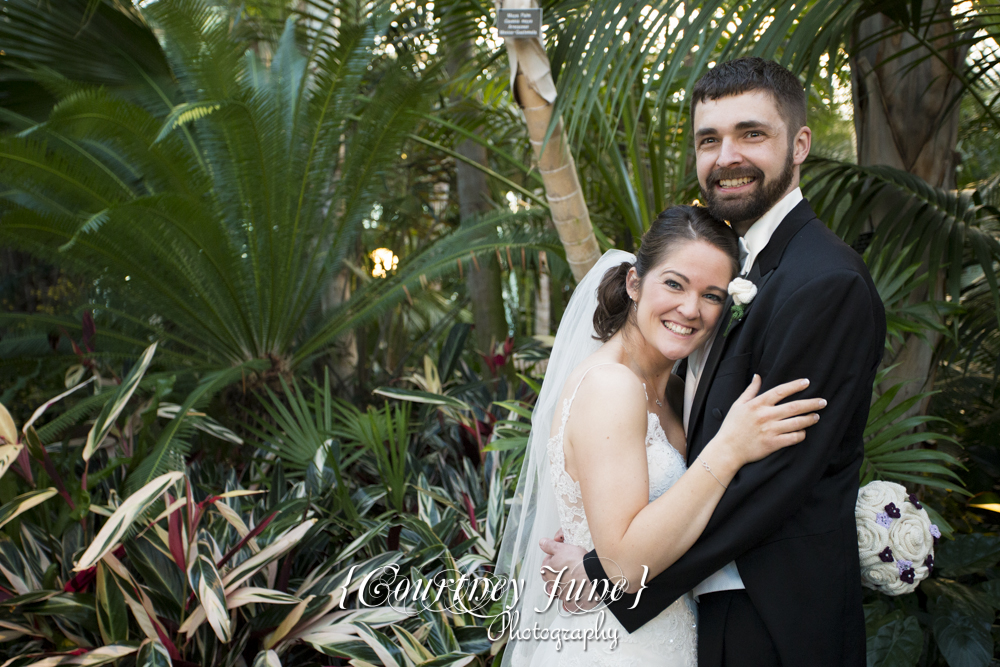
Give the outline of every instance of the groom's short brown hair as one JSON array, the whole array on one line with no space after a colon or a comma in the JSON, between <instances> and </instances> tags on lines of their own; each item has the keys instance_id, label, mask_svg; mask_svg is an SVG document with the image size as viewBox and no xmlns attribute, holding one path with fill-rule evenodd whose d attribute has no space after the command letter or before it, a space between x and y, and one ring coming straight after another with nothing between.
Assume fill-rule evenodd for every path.
<instances>
[{"instance_id":1,"label":"groom's short brown hair","mask_svg":"<svg viewBox=\"0 0 1000 667\"><path fill-rule=\"evenodd\" d=\"M789 70L776 62L756 57L744 57L720 63L701 77L696 83L691 94L691 111L692 123L697 104L706 100L713 100L759 90L770 93L789 128L792 137L806 122L806 93L798 78Z\"/></svg>"}]
</instances>

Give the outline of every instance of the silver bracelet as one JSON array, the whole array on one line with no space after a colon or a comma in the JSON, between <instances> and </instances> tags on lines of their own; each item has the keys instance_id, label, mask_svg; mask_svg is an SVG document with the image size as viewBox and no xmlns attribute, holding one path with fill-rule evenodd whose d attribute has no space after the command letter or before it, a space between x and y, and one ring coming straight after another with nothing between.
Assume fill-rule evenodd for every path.
<instances>
[{"instance_id":1,"label":"silver bracelet","mask_svg":"<svg viewBox=\"0 0 1000 667\"><path fill-rule=\"evenodd\" d=\"M723 488L727 490L729 487L722 483L719 479L714 473L707 462L703 460L701 460L702 465Z\"/></svg>"}]
</instances>

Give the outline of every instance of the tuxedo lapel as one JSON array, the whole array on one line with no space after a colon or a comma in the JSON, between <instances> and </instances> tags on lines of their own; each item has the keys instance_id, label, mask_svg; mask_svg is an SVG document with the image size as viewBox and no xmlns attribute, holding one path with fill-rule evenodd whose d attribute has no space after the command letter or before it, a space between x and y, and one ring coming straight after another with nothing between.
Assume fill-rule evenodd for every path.
<instances>
[{"instance_id":1,"label":"tuxedo lapel","mask_svg":"<svg viewBox=\"0 0 1000 667\"><path fill-rule=\"evenodd\" d=\"M688 446L687 450L689 462L695 457L692 445L694 441L693 437L701 420L701 413L706 395L717 367L722 356L722 352L727 338L724 334L731 318L733 299L730 295L724 303L722 320L717 331L716 336L704 365L693 401L688 423Z\"/></svg>"},{"instance_id":2,"label":"tuxedo lapel","mask_svg":"<svg viewBox=\"0 0 1000 667\"><path fill-rule=\"evenodd\" d=\"M701 445L694 440L698 429L702 424L704 403L727 344L731 340L754 303L749 304L743 317L730 328L731 308L734 302L730 295L725 302L722 321L705 364L693 401L688 423L688 445L687 449L689 463L700 453ZM807 222L817 218L807 200L803 200L788 213L758 256L747 277L758 289L758 294L772 277L789 242L802 228Z\"/></svg>"}]
</instances>

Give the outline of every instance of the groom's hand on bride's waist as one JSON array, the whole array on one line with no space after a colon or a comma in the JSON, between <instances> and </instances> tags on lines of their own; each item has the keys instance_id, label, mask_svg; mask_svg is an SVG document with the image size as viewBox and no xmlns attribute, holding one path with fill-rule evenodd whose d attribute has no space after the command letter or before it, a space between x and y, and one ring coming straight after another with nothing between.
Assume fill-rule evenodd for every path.
<instances>
[{"instance_id":1,"label":"groom's hand on bride's waist","mask_svg":"<svg viewBox=\"0 0 1000 667\"><path fill-rule=\"evenodd\" d=\"M591 585L583 565L583 558L586 552L582 547L564 543L561 529L553 539L543 538L539 544L546 556L542 562L541 574L547 594L556 586L556 595L562 600L566 611L585 611L595 607L601 602L600 598L590 599Z\"/></svg>"}]
</instances>

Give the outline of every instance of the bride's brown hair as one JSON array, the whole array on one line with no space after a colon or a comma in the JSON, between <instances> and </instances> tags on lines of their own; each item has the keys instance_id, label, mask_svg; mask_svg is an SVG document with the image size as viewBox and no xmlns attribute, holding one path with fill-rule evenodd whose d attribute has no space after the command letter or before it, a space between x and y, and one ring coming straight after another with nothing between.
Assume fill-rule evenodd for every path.
<instances>
[{"instance_id":1,"label":"bride's brown hair","mask_svg":"<svg viewBox=\"0 0 1000 667\"><path fill-rule=\"evenodd\" d=\"M642 238L634 266L641 282L649 270L660 262L665 255L681 244L698 240L707 242L724 252L731 260L733 277L737 275L739 268L739 253L737 235L729 226L713 217L705 207L695 206L674 206L660 213ZM632 315L631 300L626 287L626 278L629 270L633 265L626 262L610 269L604 275L598 288L598 304L594 316L595 337L605 343L627 323Z\"/></svg>"}]
</instances>

